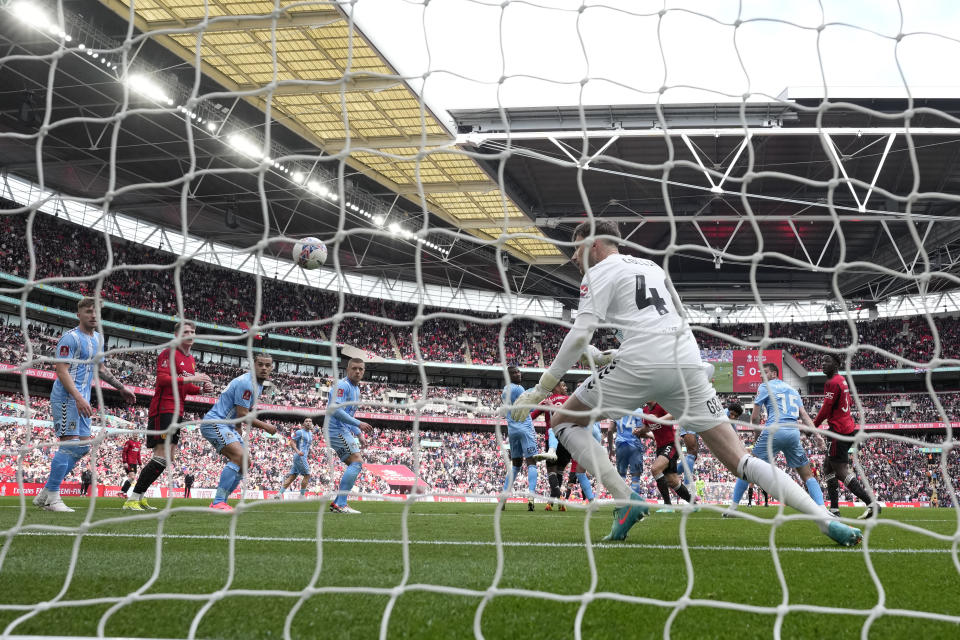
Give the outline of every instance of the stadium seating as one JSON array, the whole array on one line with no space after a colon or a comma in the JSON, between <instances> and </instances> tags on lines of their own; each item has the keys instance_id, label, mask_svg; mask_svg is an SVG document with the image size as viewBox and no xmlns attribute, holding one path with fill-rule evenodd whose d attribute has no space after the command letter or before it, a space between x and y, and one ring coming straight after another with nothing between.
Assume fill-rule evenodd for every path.
<instances>
[{"instance_id":1,"label":"stadium seating","mask_svg":"<svg viewBox=\"0 0 960 640\"><path fill-rule=\"evenodd\" d=\"M421 430L421 441L440 441L441 447L420 447L420 475L435 491L492 494L499 492L505 472L504 459L500 452L493 432ZM872 436L861 447L859 460L884 501L928 501L934 486L942 501L948 498L938 467L934 467L933 485L926 475L928 464L925 454L915 445ZM276 441L255 430L251 433L249 488L276 489L290 465L290 453ZM186 467L196 474L196 487L215 487L222 466L212 449L196 429L184 432L176 466L179 475ZM413 468L412 433L409 429L378 429L370 438L364 454L367 461L376 464L401 464ZM119 455L125 435L107 440L101 449L97 467L101 482L119 484L122 474ZM339 463L328 464L327 452L320 441L311 453L311 467L315 474L312 485L329 491L343 468ZM730 475L710 454L702 454L697 464L696 477L708 483L730 482ZM40 481L48 471L48 460L42 451L32 450L24 459L24 482ZM106 407L106 413L139 425L145 424L145 406L132 407ZM6 452L15 451L24 442L24 432L18 429L0 429L0 449ZM390 489L373 474L364 471L357 489L364 492L387 493ZM0 416L23 416L8 403L23 405L23 398L17 394L0 395ZM50 405L46 398L31 397L33 419L50 420ZM960 451L953 451L948 458L950 478L960 478ZM644 477L646 496L657 496L656 484L648 477ZM37 424L33 437L40 440L49 439L49 430ZM823 465L823 454L813 452L810 462L816 471ZM383 385L365 385L365 395L376 392ZM925 437L934 445L942 441L942 434ZM547 493L546 479L541 477L538 492ZM188 411L185 420L196 420L201 416ZM525 489L525 476L517 481L517 490ZM11 457L0 464L4 469L15 462ZM463 390L446 388L442 393L457 394ZM960 403L960 394L954 393L949 400ZM807 450L818 451L818 447L811 443ZM284 425L288 430L296 427L292 422ZM753 437L744 433L743 437L748 443Z\"/></svg>"},{"instance_id":2,"label":"stadium seating","mask_svg":"<svg viewBox=\"0 0 960 640\"><path fill-rule=\"evenodd\" d=\"M505 328L503 357L500 352L500 323L481 322L496 316L464 313L482 321L461 321L448 318L426 320L417 333L421 357L424 361L479 364L516 363L527 367L550 363L566 331L561 326L527 319L516 319ZM168 314L177 314L173 280L173 253L114 239L111 243L115 268L104 281L101 293L103 298L146 310ZM180 272L185 309L196 319L231 326L251 322L256 288L253 276L191 261ZM106 246L103 234L43 215L34 218L33 235L44 240L35 244L37 272L34 278L53 278L83 274L94 276L106 267ZM904 368L904 364L877 353L866 344L923 364L933 356L933 333L925 318L894 318L859 321L855 324L858 338L852 366L857 370ZM263 284L262 323L286 321L318 322L340 311L339 297L333 293L268 279ZM336 326L336 342L357 347L386 358L415 359L412 329L349 316ZM846 321L770 324L770 337L791 339L842 349L854 343ZM25 215L0 217L0 233L6 239L0 249L0 271L21 276L28 274L29 258L25 243ZM415 319L417 306L347 295L342 312L408 321ZM960 358L960 319L940 316L934 320L941 339L942 358ZM279 328L276 332L323 340L333 338L333 324L329 320L318 324ZM751 340L764 334L761 324L723 324L710 327L736 339ZM771 348L784 348L809 370L819 370L819 351L803 346L775 344ZM732 348L732 343L702 332L697 333L701 348L719 351ZM62 282L57 285L86 294L94 293L94 279L82 282ZM158 264L165 267L147 271L123 269L122 265ZM422 313L431 314L442 310L428 307ZM298 305L289 305L290 299L298 299Z\"/></svg>"}]
</instances>

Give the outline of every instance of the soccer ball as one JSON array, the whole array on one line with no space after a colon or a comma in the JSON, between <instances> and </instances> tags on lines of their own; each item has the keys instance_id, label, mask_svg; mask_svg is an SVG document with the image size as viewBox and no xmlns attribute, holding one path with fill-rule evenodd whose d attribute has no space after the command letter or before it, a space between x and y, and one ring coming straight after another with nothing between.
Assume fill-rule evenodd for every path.
<instances>
[{"instance_id":1,"label":"soccer ball","mask_svg":"<svg viewBox=\"0 0 960 640\"><path fill-rule=\"evenodd\" d=\"M307 237L296 242L293 247L292 257L294 262L301 267L305 269L316 269L323 265L327 258L328 252L327 248L321 240L313 237Z\"/></svg>"}]
</instances>

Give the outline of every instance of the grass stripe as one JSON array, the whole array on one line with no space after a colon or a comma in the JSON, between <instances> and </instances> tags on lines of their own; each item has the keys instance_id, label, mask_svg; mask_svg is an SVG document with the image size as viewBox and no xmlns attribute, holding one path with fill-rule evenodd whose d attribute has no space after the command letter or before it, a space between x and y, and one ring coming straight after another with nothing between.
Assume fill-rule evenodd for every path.
<instances>
[{"instance_id":1,"label":"grass stripe","mask_svg":"<svg viewBox=\"0 0 960 640\"><path fill-rule=\"evenodd\" d=\"M492 541L463 540L409 540L405 543L412 545L497 547L497 543ZM636 543L621 543L613 544L597 543L594 548L613 549L682 550L684 545L675 545ZM771 550L768 546L689 545L685 548L694 551L714 551L767 552ZM863 549L836 547L777 547L777 552L804 553L860 553ZM585 544L564 542L532 542L502 541L503 547L553 548L583 548ZM234 539L239 541L316 543L316 538L236 535ZM334 538L323 538L324 543L402 545L405 541L398 539ZM908 548L893 549L870 549L870 554L951 554L950 549ZM90 532L81 535L88 537L156 539L156 534L146 533ZM163 534L163 539L208 540L224 540L224 536L196 534ZM14 535L32 536L74 537L81 534L73 532L24 531Z\"/></svg>"}]
</instances>

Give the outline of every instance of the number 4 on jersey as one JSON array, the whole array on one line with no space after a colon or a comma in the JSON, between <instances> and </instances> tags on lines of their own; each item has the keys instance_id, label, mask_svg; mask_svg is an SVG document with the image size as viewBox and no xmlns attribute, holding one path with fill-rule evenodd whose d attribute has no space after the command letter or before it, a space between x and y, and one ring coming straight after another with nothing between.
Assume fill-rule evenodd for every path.
<instances>
[{"instance_id":1,"label":"number 4 on jersey","mask_svg":"<svg viewBox=\"0 0 960 640\"><path fill-rule=\"evenodd\" d=\"M661 317L669 313L664 300L660 295L656 288L649 289L651 296L647 296L646 284L644 275L636 275L636 292L635 297L637 308L641 311L652 304Z\"/></svg>"}]
</instances>

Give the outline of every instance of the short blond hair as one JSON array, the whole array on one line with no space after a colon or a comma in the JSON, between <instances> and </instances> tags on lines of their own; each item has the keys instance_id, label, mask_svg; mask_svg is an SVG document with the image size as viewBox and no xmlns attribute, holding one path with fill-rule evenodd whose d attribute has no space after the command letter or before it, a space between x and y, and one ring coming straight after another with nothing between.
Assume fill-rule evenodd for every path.
<instances>
[{"instance_id":1,"label":"short blond hair","mask_svg":"<svg viewBox=\"0 0 960 640\"><path fill-rule=\"evenodd\" d=\"M86 308L96 308L96 299L92 297L82 297L77 304L77 310L78 312Z\"/></svg>"}]
</instances>

